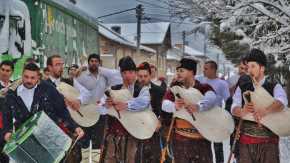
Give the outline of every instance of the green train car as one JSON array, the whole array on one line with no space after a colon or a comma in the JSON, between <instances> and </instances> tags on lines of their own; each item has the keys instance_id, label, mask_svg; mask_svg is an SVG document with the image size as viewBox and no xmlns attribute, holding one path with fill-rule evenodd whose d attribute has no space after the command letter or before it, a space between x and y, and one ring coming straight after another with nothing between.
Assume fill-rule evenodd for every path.
<instances>
[{"instance_id":1,"label":"green train car","mask_svg":"<svg viewBox=\"0 0 290 163\"><path fill-rule=\"evenodd\" d=\"M59 54L64 58L66 66L74 63L79 64L86 55L92 53L98 53L99 50L97 19L89 16L69 2L62 0L0 0L0 61L8 59L14 61L16 69L13 78L17 78L21 75L23 64L27 58L34 58L42 69L45 65L47 57L54 54Z\"/></svg>"}]
</instances>

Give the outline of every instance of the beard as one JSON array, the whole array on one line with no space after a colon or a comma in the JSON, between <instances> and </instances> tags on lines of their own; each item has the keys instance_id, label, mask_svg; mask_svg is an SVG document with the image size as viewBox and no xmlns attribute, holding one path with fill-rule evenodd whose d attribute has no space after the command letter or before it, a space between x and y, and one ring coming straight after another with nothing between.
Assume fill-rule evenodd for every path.
<instances>
[{"instance_id":1,"label":"beard","mask_svg":"<svg viewBox=\"0 0 290 163\"><path fill-rule=\"evenodd\" d=\"M64 71L61 71L53 73L53 77L57 78L57 79L61 77L63 72Z\"/></svg>"},{"instance_id":2,"label":"beard","mask_svg":"<svg viewBox=\"0 0 290 163\"><path fill-rule=\"evenodd\" d=\"M89 66L89 71L93 73L97 72L98 70L98 66L92 65L94 66L90 65L92 66Z\"/></svg>"},{"instance_id":3,"label":"beard","mask_svg":"<svg viewBox=\"0 0 290 163\"><path fill-rule=\"evenodd\" d=\"M31 82L27 82L23 83L23 86L28 89L33 89L31 88L35 87L36 84L30 83Z\"/></svg>"}]
</instances>

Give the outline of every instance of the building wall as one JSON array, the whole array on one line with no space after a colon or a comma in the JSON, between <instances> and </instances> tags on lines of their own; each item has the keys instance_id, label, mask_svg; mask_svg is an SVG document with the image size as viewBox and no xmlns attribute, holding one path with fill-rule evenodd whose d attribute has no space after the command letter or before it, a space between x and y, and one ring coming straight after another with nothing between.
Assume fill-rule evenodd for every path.
<instances>
[{"instance_id":1,"label":"building wall","mask_svg":"<svg viewBox=\"0 0 290 163\"><path fill-rule=\"evenodd\" d=\"M179 63L177 60L167 60L167 75L166 75L168 83L171 83L172 80L176 74L176 68Z\"/></svg>"},{"instance_id":2,"label":"building wall","mask_svg":"<svg viewBox=\"0 0 290 163\"><path fill-rule=\"evenodd\" d=\"M156 56L157 55L146 51L141 50L139 55L137 52L135 48L125 45L120 44L109 39L101 35L100 36L100 45L101 59L104 67L113 68L117 68L118 64L118 62L122 57L127 56L131 56L134 60L136 64L137 65L145 61L150 62L148 63L154 64L156 61L155 62Z\"/></svg>"},{"instance_id":3,"label":"building wall","mask_svg":"<svg viewBox=\"0 0 290 163\"><path fill-rule=\"evenodd\" d=\"M166 76L167 67L167 63L166 57L167 51L171 48L171 44L170 29L168 30L163 43L161 44L146 44L146 46L147 46L157 51L155 52L157 53L155 57L155 65L157 65L158 69L158 76Z\"/></svg>"}]
</instances>

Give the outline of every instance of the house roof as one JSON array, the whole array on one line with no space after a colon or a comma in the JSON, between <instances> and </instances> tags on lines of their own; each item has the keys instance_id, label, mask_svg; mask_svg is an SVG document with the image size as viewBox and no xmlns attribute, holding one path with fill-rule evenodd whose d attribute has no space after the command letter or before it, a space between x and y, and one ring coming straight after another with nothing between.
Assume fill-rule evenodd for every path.
<instances>
[{"instance_id":1,"label":"house roof","mask_svg":"<svg viewBox=\"0 0 290 163\"><path fill-rule=\"evenodd\" d=\"M173 60L177 61L181 60L182 56L182 51L179 49L175 47L172 48L167 51L166 59L169 60Z\"/></svg>"},{"instance_id":2,"label":"house roof","mask_svg":"<svg viewBox=\"0 0 290 163\"><path fill-rule=\"evenodd\" d=\"M170 23L168 22L157 22L155 23L151 23L141 24L141 44L161 44L163 43L167 32L168 32L170 25ZM136 41L137 31L137 24L135 23L123 23L121 24L103 24L107 27L110 28L115 26L119 26L121 29L121 35L131 41Z\"/></svg>"},{"instance_id":3,"label":"house roof","mask_svg":"<svg viewBox=\"0 0 290 163\"><path fill-rule=\"evenodd\" d=\"M131 41L125 38L119 34L114 31L113 31L102 24L99 24L99 33L103 36L111 40L121 44L124 45L131 47L135 49L137 48L136 42ZM150 53L156 53L156 51L154 49L144 46L141 45L140 48L141 50L146 51Z\"/></svg>"},{"instance_id":4,"label":"house roof","mask_svg":"<svg viewBox=\"0 0 290 163\"><path fill-rule=\"evenodd\" d=\"M207 57L201 52L191 47L185 45L184 48L185 53L183 57L182 54L182 48L177 46L174 46L172 49L168 50L167 55L169 55L169 59L173 59L174 55L175 57L176 58L180 58L185 57L195 59L195 60L200 61L200 59L209 58Z\"/></svg>"},{"instance_id":5,"label":"house roof","mask_svg":"<svg viewBox=\"0 0 290 163\"><path fill-rule=\"evenodd\" d=\"M203 55L205 54L191 47L185 45L185 49L183 50L185 50L185 54L197 57L201 56L205 56Z\"/></svg>"}]
</instances>

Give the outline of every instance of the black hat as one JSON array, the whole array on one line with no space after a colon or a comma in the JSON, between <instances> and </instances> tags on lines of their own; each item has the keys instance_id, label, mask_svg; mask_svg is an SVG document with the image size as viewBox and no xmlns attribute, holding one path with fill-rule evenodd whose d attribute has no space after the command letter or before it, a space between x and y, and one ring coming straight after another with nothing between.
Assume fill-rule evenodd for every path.
<instances>
[{"instance_id":1,"label":"black hat","mask_svg":"<svg viewBox=\"0 0 290 163\"><path fill-rule=\"evenodd\" d=\"M180 60L179 64L176 68L176 69L183 68L194 72L195 75L196 73L197 62L195 60L187 58L184 58Z\"/></svg>"},{"instance_id":2,"label":"black hat","mask_svg":"<svg viewBox=\"0 0 290 163\"><path fill-rule=\"evenodd\" d=\"M119 65L121 72L133 70L134 71L136 71L136 66L133 60L130 56L128 56L121 58L119 61Z\"/></svg>"},{"instance_id":3,"label":"black hat","mask_svg":"<svg viewBox=\"0 0 290 163\"><path fill-rule=\"evenodd\" d=\"M252 49L249 53L246 58L247 62L256 62L261 65L266 67L267 65L267 58L266 56L261 50L257 49Z\"/></svg>"}]
</instances>

